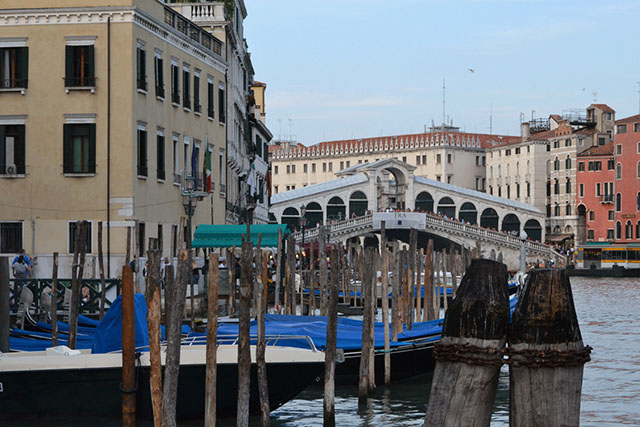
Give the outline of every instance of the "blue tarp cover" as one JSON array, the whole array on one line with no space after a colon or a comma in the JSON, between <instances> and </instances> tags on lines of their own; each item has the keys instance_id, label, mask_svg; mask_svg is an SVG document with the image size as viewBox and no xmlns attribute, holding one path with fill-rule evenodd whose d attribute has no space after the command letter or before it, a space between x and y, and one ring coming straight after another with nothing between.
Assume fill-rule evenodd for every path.
<instances>
[{"instance_id":1,"label":"blue tarp cover","mask_svg":"<svg viewBox=\"0 0 640 427\"><path fill-rule=\"evenodd\" d=\"M92 348L92 353L105 353L122 350L122 297L118 296L112 304L102 320L97 326ZM134 318L135 330L135 347L143 347L149 345L148 328L146 319L147 307L145 299L143 294L134 294L134 306L135 314Z\"/></svg>"}]
</instances>

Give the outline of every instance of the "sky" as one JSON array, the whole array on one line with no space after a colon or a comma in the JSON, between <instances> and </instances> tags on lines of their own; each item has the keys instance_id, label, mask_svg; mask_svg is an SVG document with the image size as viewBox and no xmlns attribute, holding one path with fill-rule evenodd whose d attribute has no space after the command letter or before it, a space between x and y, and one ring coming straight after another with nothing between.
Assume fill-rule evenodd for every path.
<instances>
[{"instance_id":1,"label":"sky","mask_svg":"<svg viewBox=\"0 0 640 427\"><path fill-rule=\"evenodd\" d=\"M323 141L423 132L425 125L440 124L443 119L443 77L446 81L446 119L467 132L519 135L521 113L528 121L531 117L542 118L571 109L584 109L596 100L615 108L618 119L639 113L640 51L637 47L640 6L639 0L554 0L245 0L248 16L245 22L245 33L257 80L267 84L266 101L267 124L275 139L296 140L308 146Z\"/></svg>"}]
</instances>

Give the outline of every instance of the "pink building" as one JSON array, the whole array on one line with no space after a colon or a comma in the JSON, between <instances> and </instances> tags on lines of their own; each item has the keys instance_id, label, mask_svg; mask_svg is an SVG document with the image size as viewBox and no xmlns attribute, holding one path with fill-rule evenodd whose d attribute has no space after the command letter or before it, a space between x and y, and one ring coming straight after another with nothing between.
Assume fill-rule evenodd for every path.
<instances>
[{"instance_id":1,"label":"pink building","mask_svg":"<svg viewBox=\"0 0 640 427\"><path fill-rule=\"evenodd\" d=\"M615 239L617 243L625 243L640 242L640 114L616 121L616 132L614 144L615 178Z\"/></svg>"}]
</instances>

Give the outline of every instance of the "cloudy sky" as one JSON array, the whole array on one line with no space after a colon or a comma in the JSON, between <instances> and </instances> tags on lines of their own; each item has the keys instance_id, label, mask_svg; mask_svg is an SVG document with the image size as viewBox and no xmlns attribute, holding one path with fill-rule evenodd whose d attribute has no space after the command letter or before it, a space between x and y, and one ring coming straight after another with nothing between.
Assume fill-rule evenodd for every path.
<instances>
[{"instance_id":1,"label":"cloudy sky","mask_svg":"<svg viewBox=\"0 0 640 427\"><path fill-rule=\"evenodd\" d=\"M257 80L267 83L267 122L275 138L296 139L307 146L321 141L420 132L433 121L438 125L443 118L442 85L446 78L446 116L456 125L469 132L489 133L491 114L493 134L519 134L520 115L542 117L576 108L584 109L596 99L613 107L619 118L639 113L640 50L637 43L640 12L640 0L577 1L521 0L245 0L249 14L244 26Z\"/></svg>"}]
</instances>

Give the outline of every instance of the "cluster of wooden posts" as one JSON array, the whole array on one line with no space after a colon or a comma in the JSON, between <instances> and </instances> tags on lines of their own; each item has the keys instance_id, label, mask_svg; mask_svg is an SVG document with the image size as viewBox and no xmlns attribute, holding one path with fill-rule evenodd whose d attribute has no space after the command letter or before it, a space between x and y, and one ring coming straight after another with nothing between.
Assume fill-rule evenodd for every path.
<instances>
[{"instance_id":1,"label":"cluster of wooden posts","mask_svg":"<svg viewBox=\"0 0 640 427\"><path fill-rule=\"evenodd\" d=\"M510 321L510 308L505 265L491 260L476 259L472 262L455 298L446 312L441 342L435 347L434 356L437 361L425 421L426 426L458 425L471 426L489 426L501 367L508 363L510 374L510 426L579 426L581 388L584 364L589 360L590 347L583 345L574 305L567 271L563 269L541 269L530 271Z\"/></svg>"}]
</instances>

